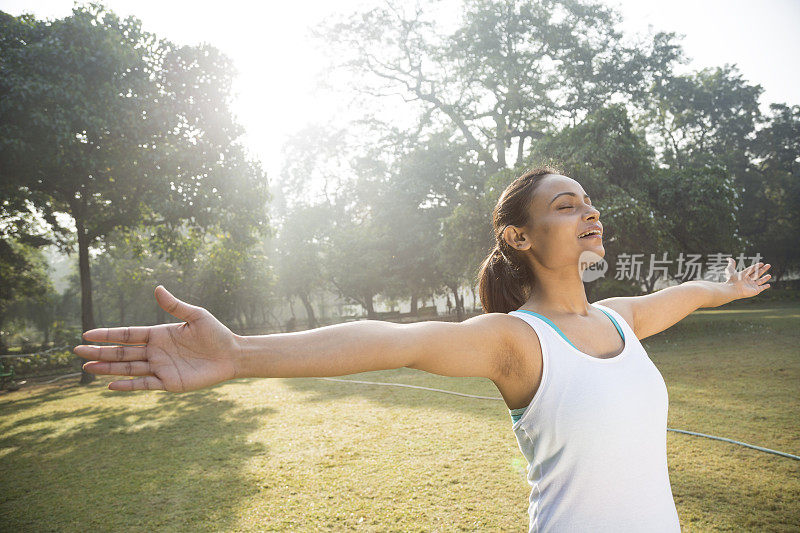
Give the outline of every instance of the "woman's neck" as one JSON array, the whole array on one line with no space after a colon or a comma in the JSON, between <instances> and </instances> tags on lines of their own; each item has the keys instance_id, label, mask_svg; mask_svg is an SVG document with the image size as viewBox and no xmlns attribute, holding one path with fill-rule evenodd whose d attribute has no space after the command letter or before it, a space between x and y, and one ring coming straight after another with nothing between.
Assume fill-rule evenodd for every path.
<instances>
[{"instance_id":1,"label":"woman's neck","mask_svg":"<svg viewBox=\"0 0 800 533\"><path fill-rule=\"evenodd\" d=\"M532 310L540 310L543 314L558 315L578 315L587 316L591 309L591 305L587 300L584 283L577 274L566 275L547 272L539 275L533 285L532 295L522 307Z\"/></svg>"}]
</instances>

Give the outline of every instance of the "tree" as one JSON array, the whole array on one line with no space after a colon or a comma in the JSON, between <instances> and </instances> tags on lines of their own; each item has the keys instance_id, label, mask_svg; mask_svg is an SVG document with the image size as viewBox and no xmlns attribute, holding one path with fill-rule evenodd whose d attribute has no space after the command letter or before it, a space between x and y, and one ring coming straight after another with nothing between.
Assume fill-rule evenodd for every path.
<instances>
[{"instance_id":1,"label":"tree","mask_svg":"<svg viewBox=\"0 0 800 533\"><path fill-rule=\"evenodd\" d=\"M435 26L436 12L416 6L409 15L397 1L319 28L317 35L336 50L339 60L333 68L346 68L363 76L354 80L353 89L376 98L399 93L420 108L420 125L430 124L436 130L444 123L458 130L473 161L486 167L487 174L508 166L506 153L516 143L516 166L523 162L526 140L538 140L546 131L560 128L566 122L575 124L610 100L628 101L643 95L656 69L666 68L680 57L670 34L658 34L649 46L624 44L618 31L619 15L603 5L572 0L519 1L469 0L464 4L463 23L449 36Z\"/></svg>"},{"instance_id":2,"label":"tree","mask_svg":"<svg viewBox=\"0 0 800 533\"><path fill-rule=\"evenodd\" d=\"M49 242L47 236L36 222L27 202L18 194L11 190L3 191L5 183L0 180L0 192L8 192L0 204L0 353L5 353L7 349L4 327L7 323L12 305L19 299L27 299L32 305L45 299L49 293L53 291L46 264L41 248Z\"/></svg>"},{"instance_id":3,"label":"tree","mask_svg":"<svg viewBox=\"0 0 800 533\"><path fill-rule=\"evenodd\" d=\"M272 273L266 256L255 243L244 243L221 235L204 247L195 283L195 292L199 301L208 303L204 306L220 319L232 322L241 330L255 326L253 307L257 302L266 302L272 283Z\"/></svg>"},{"instance_id":4,"label":"tree","mask_svg":"<svg viewBox=\"0 0 800 533\"><path fill-rule=\"evenodd\" d=\"M449 129L421 138L414 135L394 132L385 136L396 139L393 159L383 168L372 171L382 175L372 197L361 200L370 205L376 225L390 232L390 246L386 247L388 269L386 273L389 284L384 293L391 298L411 297L410 312L416 314L419 301L449 282L450 288L464 278L457 276L445 276L437 249L447 236L442 233L442 221L467 194L459 190L468 182L473 182L478 174L463 161L464 146L454 139L453 130ZM456 262L446 270L456 269L463 273L463 263ZM374 158L371 150L368 158Z\"/></svg>"},{"instance_id":5,"label":"tree","mask_svg":"<svg viewBox=\"0 0 800 533\"><path fill-rule=\"evenodd\" d=\"M648 112L644 119L653 137L662 164L671 168L699 167L708 164L722 165L730 174L742 173L749 163L747 156L750 141L760 115L758 99L763 89L758 85L750 85L742 77L735 66L725 65L724 67L708 68L684 75L667 75L653 85Z\"/></svg>"},{"instance_id":6,"label":"tree","mask_svg":"<svg viewBox=\"0 0 800 533\"><path fill-rule=\"evenodd\" d=\"M100 316L99 309L105 310L100 321L104 327L150 322L155 318L152 313L153 301L151 290L158 280L154 276L156 271L165 266L165 262L156 257L146 239L147 229L139 227L110 233L101 244L101 252L92 260L93 296L97 314ZM175 290L173 284L169 286Z\"/></svg>"},{"instance_id":7,"label":"tree","mask_svg":"<svg viewBox=\"0 0 800 533\"><path fill-rule=\"evenodd\" d=\"M82 329L94 329L89 249L114 230L140 224L160 225L167 248L180 234L174 229L183 225L202 228L221 223L229 232L246 231L251 225L265 230L266 180L257 164L245 162L242 147L232 142L243 132L233 120L228 105L232 68L228 59L211 46L178 47L141 30L141 22L131 16L123 21L97 4L73 9L72 16L49 23L37 21L30 15L0 17L0 52L4 59L0 67L0 172L5 185L16 190L42 212L62 249L70 248L71 229L62 226L54 214L67 212L74 220L81 277ZM84 372L80 383L90 382L95 376Z\"/></svg>"},{"instance_id":8,"label":"tree","mask_svg":"<svg viewBox=\"0 0 800 533\"><path fill-rule=\"evenodd\" d=\"M11 239L0 239L0 353L7 353L6 334L5 327L13 316L23 317L27 315L21 307L30 307L48 298L54 291L48 275L46 261L42 252L39 248ZM15 304L17 308L17 313L10 313Z\"/></svg>"},{"instance_id":9,"label":"tree","mask_svg":"<svg viewBox=\"0 0 800 533\"><path fill-rule=\"evenodd\" d=\"M317 327L316 315L312 303L314 293L324 288L325 280L323 262L325 241L330 232L328 228L331 223L334 211L329 204L320 203L315 205L307 205L295 204L283 221L275 247L277 276L280 281L279 286L281 294L288 298L298 297L304 305L308 319L308 329Z\"/></svg>"},{"instance_id":10,"label":"tree","mask_svg":"<svg viewBox=\"0 0 800 533\"><path fill-rule=\"evenodd\" d=\"M740 218L744 221L741 228L744 235L763 256L768 257L772 266L773 280L778 281L787 273L800 266L800 250L797 245L797 236L800 232L800 222L797 215L800 211L800 106L790 106L783 104L772 104L753 143L754 169L745 177Z\"/></svg>"},{"instance_id":11,"label":"tree","mask_svg":"<svg viewBox=\"0 0 800 533\"><path fill-rule=\"evenodd\" d=\"M370 214L367 206L345 207L343 199L355 197L356 184L350 184L345 188L344 197L335 207L336 214L331 220L324 246L324 276L336 289L341 297L361 305L366 312L369 319L377 319L377 314L374 308L374 297L390 286L386 274L388 267L387 257L392 245L390 229L376 224ZM357 186L362 191L364 186Z\"/></svg>"}]
</instances>

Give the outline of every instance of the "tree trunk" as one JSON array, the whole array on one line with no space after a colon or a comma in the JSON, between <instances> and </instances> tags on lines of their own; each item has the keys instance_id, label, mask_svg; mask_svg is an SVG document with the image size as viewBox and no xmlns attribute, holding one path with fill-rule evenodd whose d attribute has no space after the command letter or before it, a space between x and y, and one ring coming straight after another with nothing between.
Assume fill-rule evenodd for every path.
<instances>
[{"instance_id":1,"label":"tree trunk","mask_svg":"<svg viewBox=\"0 0 800 533\"><path fill-rule=\"evenodd\" d=\"M524 149L525 141L527 136L522 133L519 137L517 156L515 166L520 166L524 157Z\"/></svg>"},{"instance_id":2,"label":"tree trunk","mask_svg":"<svg viewBox=\"0 0 800 533\"><path fill-rule=\"evenodd\" d=\"M466 312L465 305L464 298L465 300L464 294L460 293L460 290L457 294L458 299L457 300L457 304L460 314L460 318L462 321L464 316L465 318Z\"/></svg>"},{"instance_id":3,"label":"tree trunk","mask_svg":"<svg viewBox=\"0 0 800 533\"><path fill-rule=\"evenodd\" d=\"M504 168L506 167L506 133L507 127L504 115L498 115L495 117L496 127L495 146L497 154L497 163L499 167Z\"/></svg>"},{"instance_id":4,"label":"tree trunk","mask_svg":"<svg viewBox=\"0 0 800 533\"><path fill-rule=\"evenodd\" d=\"M4 354L8 353L8 347L5 340L6 335L4 333L3 326L5 322L6 318L5 314L0 314L0 354Z\"/></svg>"},{"instance_id":5,"label":"tree trunk","mask_svg":"<svg viewBox=\"0 0 800 533\"><path fill-rule=\"evenodd\" d=\"M415 294L411 296L410 307L410 315L416 316L418 312L418 298L416 294Z\"/></svg>"},{"instance_id":6,"label":"tree trunk","mask_svg":"<svg viewBox=\"0 0 800 533\"><path fill-rule=\"evenodd\" d=\"M374 309L373 299L374 295L367 295L365 298L365 304L364 306L367 312L367 319L377 319L377 315Z\"/></svg>"},{"instance_id":7,"label":"tree trunk","mask_svg":"<svg viewBox=\"0 0 800 533\"><path fill-rule=\"evenodd\" d=\"M453 295L455 303L457 318L458 322L463 321L464 317L463 298L459 297L458 290L458 286L455 284L447 284Z\"/></svg>"},{"instance_id":8,"label":"tree trunk","mask_svg":"<svg viewBox=\"0 0 800 533\"><path fill-rule=\"evenodd\" d=\"M89 257L89 241L81 214L72 213L75 219L78 239L79 265L81 288L81 318L83 331L94 329L95 326L92 303L92 292ZM95 380L95 375L87 372L82 369L81 374L80 384L87 384Z\"/></svg>"},{"instance_id":9,"label":"tree trunk","mask_svg":"<svg viewBox=\"0 0 800 533\"><path fill-rule=\"evenodd\" d=\"M308 294L304 292L300 292L298 295L302 302L306 310L307 316L308 325L308 329L312 329L317 327L317 323L314 311L312 306L309 300Z\"/></svg>"}]
</instances>

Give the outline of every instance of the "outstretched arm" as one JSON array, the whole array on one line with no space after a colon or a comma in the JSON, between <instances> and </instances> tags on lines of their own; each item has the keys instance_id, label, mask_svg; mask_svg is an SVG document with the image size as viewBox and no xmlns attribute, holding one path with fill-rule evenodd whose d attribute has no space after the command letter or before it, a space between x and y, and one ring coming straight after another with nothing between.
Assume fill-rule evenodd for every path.
<instances>
[{"instance_id":1,"label":"outstretched arm","mask_svg":"<svg viewBox=\"0 0 800 533\"><path fill-rule=\"evenodd\" d=\"M699 308L720 306L737 299L755 296L771 286L766 281L770 278L769 274L763 275L770 266L759 262L737 272L733 259L729 258L729 263L725 272L727 281L715 282L704 280L691 280L678 285L665 288L647 295L631 297L614 297L596 302L612 308L624 315L633 319L632 327L638 339L642 339L660 332L672 326Z\"/></svg>"},{"instance_id":2,"label":"outstretched arm","mask_svg":"<svg viewBox=\"0 0 800 533\"><path fill-rule=\"evenodd\" d=\"M114 343L110 346L80 345L73 350L76 354L91 361L84 364L85 371L97 374L140 376L134 379L114 381L109 384L110 390L165 390L173 392L185 392L211 386L226 380L247 377L315 377L345 375L369 371L407 367L453 377L464 376L496 378L510 348L508 329L502 326L508 317L501 313L483 314L460 323L429 321L405 324L368 320L331 325L305 331L256 336L241 336L233 333L204 308L191 305L176 298L160 285L154 292L160 307L185 322L143 327L100 328L87 331L83 336L86 341Z\"/></svg>"}]
</instances>

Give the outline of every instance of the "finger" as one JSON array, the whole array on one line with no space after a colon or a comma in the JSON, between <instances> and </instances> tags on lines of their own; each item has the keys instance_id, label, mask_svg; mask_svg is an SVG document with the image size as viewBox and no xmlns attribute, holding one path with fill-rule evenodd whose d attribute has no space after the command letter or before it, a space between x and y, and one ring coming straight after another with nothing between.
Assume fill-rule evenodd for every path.
<instances>
[{"instance_id":1,"label":"finger","mask_svg":"<svg viewBox=\"0 0 800 533\"><path fill-rule=\"evenodd\" d=\"M154 376L147 376L128 380L112 381L108 386L109 390L133 391L134 390L166 390L162 381L158 378Z\"/></svg>"},{"instance_id":2,"label":"finger","mask_svg":"<svg viewBox=\"0 0 800 533\"><path fill-rule=\"evenodd\" d=\"M771 286L769 285L771 284L767 284L759 287L759 293L762 292Z\"/></svg>"},{"instance_id":3,"label":"finger","mask_svg":"<svg viewBox=\"0 0 800 533\"><path fill-rule=\"evenodd\" d=\"M147 326L139 326L137 327L128 327L98 328L90 330L83 333L84 340L96 342L110 342L126 344L146 344L149 339L151 327Z\"/></svg>"},{"instance_id":4,"label":"finger","mask_svg":"<svg viewBox=\"0 0 800 533\"><path fill-rule=\"evenodd\" d=\"M763 274L767 271L770 266L771 265L767 264L766 265L762 263L760 268L758 269L757 276L759 276Z\"/></svg>"},{"instance_id":5,"label":"finger","mask_svg":"<svg viewBox=\"0 0 800 533\"><path fill-rule=\"evenodd\" d=\"M757 268L760 263L754 263L742 271L743 278L744 277L751 278L752 280Z\"/></svg>"},{"instance_id":6,"label":"finger","mask_svg":"<svg viewBox=\"0 0 800 533\"><path fill-rule=\"evenodd\" d=\"M150 376L153 374L149 361L110 362L96 361L89 361L81 367L86 371L95 374L123 375L130 376Z\"/></svg>"},{"instance_id":7,"label":"finger","mask_svg":"<svg viewBox=\"0 0 800 533\"><path fill-rule=\"evenodd\" d=\"M142 346L108 346L78 345L72 351L77 355L86 359L101 361L133 361L146 359L146 347Z\"/></svg>"},{"instance_id":8,"label":"finger","mask_svg":"<svg viewBox=\"0 0 800 533\"><path fill-rule=\"evenodd\" d=\"M198 318L204 310L203 308L189 304L177 298L168 291L163 285L158 285L155 290L155 294L158 304L166 311L177 318L188 322Z\"/></svg>"},{"instance_id":9,"label":"finger","mask_svg":"<svg viewBox=\"0 0 800 533\"><path fill-rule=\"evenodd\" d=\"M756 281L759 285L764 282L772 276L770 274L766 274L757 280Z\"/></svg>"}]
</instances>

